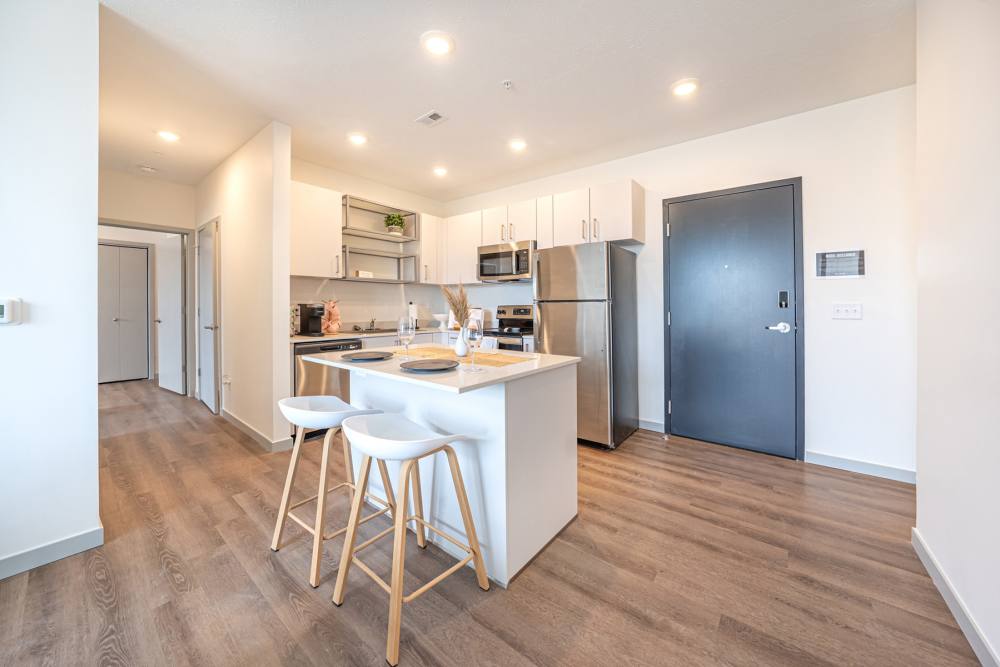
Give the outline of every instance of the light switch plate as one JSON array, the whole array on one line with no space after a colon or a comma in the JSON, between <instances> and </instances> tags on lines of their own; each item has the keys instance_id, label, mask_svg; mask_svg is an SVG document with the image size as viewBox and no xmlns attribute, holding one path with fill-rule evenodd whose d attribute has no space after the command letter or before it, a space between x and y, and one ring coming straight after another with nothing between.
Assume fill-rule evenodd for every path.
<instances>
[{"instance_id":1,"label":"light switch plate","mask_svg":"<svg viewBox=\"0 0 1000 667\"><path fill-rule=\"evenodd\" d=\"M833 319L852 320L859 320L863 319L863 309L861 303L833 303Z\"/></svg>"}]
</instances>

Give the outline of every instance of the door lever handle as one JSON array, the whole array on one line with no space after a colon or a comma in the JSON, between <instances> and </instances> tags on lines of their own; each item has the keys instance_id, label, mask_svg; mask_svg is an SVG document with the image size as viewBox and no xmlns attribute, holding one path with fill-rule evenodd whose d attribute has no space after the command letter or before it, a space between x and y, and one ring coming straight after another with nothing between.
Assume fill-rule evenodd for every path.
<instances>
[{"instance_id":1,"label":"door lever handle","mask_svg":"<svg viewBox=\"0 0 1000 667\"><path fill-rule=\"evenodd\" d=\"M765 329L771 331L776 331L783 334L787 334L791 331L791 327L789 323L785 322L780 322L775 325L769 326L765 326Z\"/></svg>"}]
</instances>

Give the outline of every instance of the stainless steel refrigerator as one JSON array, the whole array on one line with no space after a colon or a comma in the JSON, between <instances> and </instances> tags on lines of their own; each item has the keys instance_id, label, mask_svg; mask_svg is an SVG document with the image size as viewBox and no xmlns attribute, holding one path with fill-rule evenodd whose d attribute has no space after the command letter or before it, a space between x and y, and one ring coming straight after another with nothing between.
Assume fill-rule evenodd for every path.
<instances>
[{"instance_id":1,"label":"stainless steel refrigerator","mask_svg":"<svg viewBox=\"0 0 1000 667\"><path fill-rule=\"evenodd\" d=\"M535 342L537 352L577 356L583 358L577 369L577 419L578 439L611 448L616 447L638 428L636 255L623 248L607 242L539 249L533 279L535 304Z\"/></svg>"}]
</instances>

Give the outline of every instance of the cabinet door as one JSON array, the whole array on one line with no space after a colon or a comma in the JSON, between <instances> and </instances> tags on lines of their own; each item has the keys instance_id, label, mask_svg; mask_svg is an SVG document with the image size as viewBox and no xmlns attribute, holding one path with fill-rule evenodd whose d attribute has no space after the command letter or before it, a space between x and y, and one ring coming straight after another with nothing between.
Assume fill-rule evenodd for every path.
<instances>
[{"instance_id":1,"label":"cabinet door","mask_svg":"<svg viewBox=\"0 0 1000 667\"><path fill-rule=\"evenodd\" d=\"M589 190L587 188L553 195L553 241L555 246L585 243L590 242L589 205Z\"/></svg>"},{"instance_id":2,"label":"cabinet door","mask_svg":"<svg viewBox=\"0 0 1000 667\"><path fill-rule=\"evenodd\" d=\"M292 275L338 278L343 276L342 240L342 193L305 183L291 181L291 238L290 269Z\"/></svg>"},{"instance_id":3,"label":"cabinet door","mask_svg":"<svg viewBox=\"0 0 1000 667\"><path fill-rule=\"evenodd\" d=\"M592 241L606 241L627 240L644 241L644 193L641 187L632 180L590 187L590 217Z\"/></svg>"},{"instance_id":4,"label":"cabinet door","mask_svg":"<svg viewBox=\"0 0 1000 667\"><path fill-rule=\"evenodd\" d=\"M507 206L502 206L486 209L482 211L482 245L492 245L510 241L507 227L508 219L508 213Z\"/></svg>"},{"instance_id":5,"label":"cabinet door","mask_svg":"<svg viewBox=\"0 0 1000 667\"><path fill-rule=\"evenodd\" d=\"M441 278L439 267L439 249L442 231L443 219L427 214L420 214L419 249L418 282L429 284L440 284Z\"/></svg>"},{"instance_id":6,"label":"cabinet door","mask_svg":"<svg viewBox=\"0 0 1000 667\"><path fill-rule=\"evenodd\" d=\"M397 346L399 344L397 336L391 335L385 336L368 336L362 339L362 347L365 349Z\"/></svg>"},{"instance_id":7,"label":"cabinet door","mask_svg":"<svg viewBox=\"0 0 1000 667\"><path fill-rule=\"evenodd\" d=\"M481 210L447 218L446 263L447 261L446 283L451 284L466 283L478 283L477 274L478 248L482 243L482 219Z\"/></svg>"},{"instance_id":8,"label":"cabinet door","mask_svg":"<svg viewBox=\"0 0 1000 667\"><path fill-rule=\"evenodd\" d=\"M511 241L528 241L537 239L536 216L536 200L534 198L508 205L508 212L507 239Z\"/></svg>"},{"instance_id":9,"label":"cabinet door","mask_svg":"<svg viewBox=\"0 0 1000 667\"><path fill-rule=\"evenodd\" d=\"M536 199L536 240L538 249L553 247L553 195L547 195Z\"/></svg>"}]
</instances>

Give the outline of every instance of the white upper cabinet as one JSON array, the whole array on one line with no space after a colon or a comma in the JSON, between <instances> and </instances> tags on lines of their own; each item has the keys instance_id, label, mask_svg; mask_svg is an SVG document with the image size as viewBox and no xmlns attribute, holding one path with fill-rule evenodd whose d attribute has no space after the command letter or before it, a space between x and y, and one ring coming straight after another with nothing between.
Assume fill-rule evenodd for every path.
<instances>
[{"instance_id":1,"label":"white upper cabinet","mask_svg":"<svg viewBox=\"0 0 1000 667\"><path fill-rule=\"evenodd\" d=\"M507 242L509 241L508 214L508 206L503 206L486 209L482 211L482 245L492 245Z\"/></svg>"},{"instance_id":2,"label":"white upper cabinet","mask_svg":"<svg viewBox=\"0 0 1000 667\"><path fill-rule=\"evenodd\" d=\"M547 195L536 199L536 244L538 249L553 247L553 195Z\"/></svg>"},{"instance_id":3,"label":"white upper cabinet","mask_svg":"<svg viewBox=\"0 0 1000 667\"><path fill-rule=\"evenodd\" d=\"M557 194L553 196L553 245L558 246L590 242L590 219L589 188L581 189Z\"/></svg>"},{"instance_id":4,"label":"white upper cabinet","mask_svg":"<svg viewBox=\"0 0 1000 667\"><path fill-rule=\"evenodd\" d=\"M446 268L443 283L451 284L464 283L477 283L478 248L482 243L482 211L475 211L470 213L449 217L446 222L445 264Z\"/></svg>"},{"instance_id":5,"label":"white upper cabinet","mask_svg":"<svg viewBox=\"0 0 1000 667\"><path fill-rule=\"evenodd\" d=\"M511 204L507 208L507 241L528 241L537 239L536 220L536 199L530 199Z\"/></svg>"},{"instance_id":6,"label":"white upper cabinet","mask_svg":"<svg viewBox=\"0 0 1000 667\"><path fill-rule=\"evenodd\" d=\"M420 214L419 247L418 282L430 284L442 284L444 276L443 264L444 256L443 247L445 236L444 219L426 214Z\"/></svg>"},{"instance_id":7,"label":"white upper cabinet","mask_svg":"<svg viewBox=\"0 0 1000 667\"><path fill-rule=\"evenodd\" d=\"M614 241L627 240L644 242L645 230L644 218L645 200L643 188L633 181L630 180L590 187L590 217L589 232L591 241Z\"/></svg>"},{"instance_id":8,"label":"white upper cabinet","mask_svg":"<svg viewBox=\"0 0 1000 667\"><path fill-rule=\"evenodd\" d=\"M342 237L342 193L305 183L291 181L291 226L290 270L292 275L331 278L343 278Z\"/></svg>"}]
</instances>

